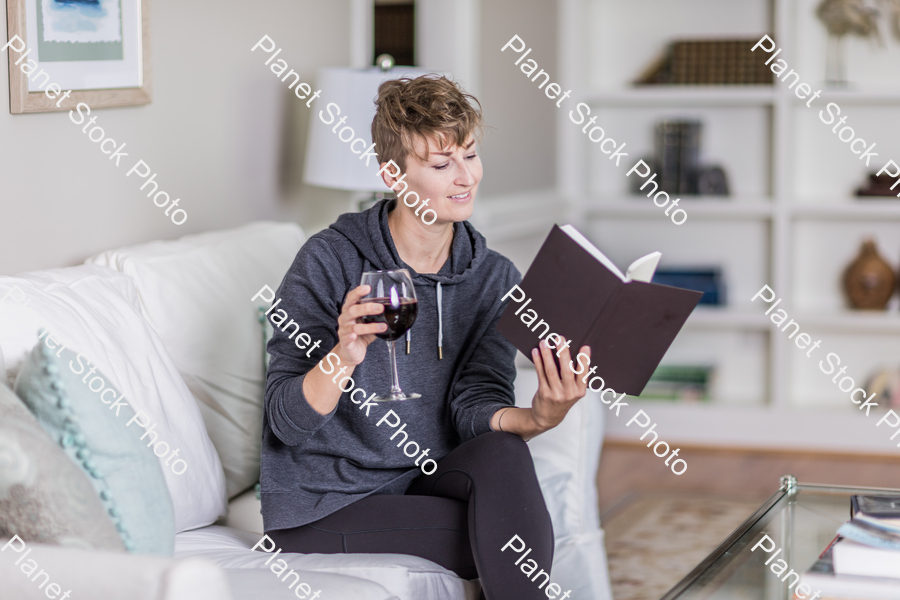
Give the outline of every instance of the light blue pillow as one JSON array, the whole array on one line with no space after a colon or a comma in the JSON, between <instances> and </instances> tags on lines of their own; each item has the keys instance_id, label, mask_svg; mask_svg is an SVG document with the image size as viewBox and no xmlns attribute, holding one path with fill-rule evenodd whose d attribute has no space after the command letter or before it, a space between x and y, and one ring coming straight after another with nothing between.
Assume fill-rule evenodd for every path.
<instances>
[{"instance_id":1,"label":"light blue pillow","mask_svg":"<svg viewBox=\"0 0 900 600\"><path fill-rule=\"evenodd\" d=\"M26 356L15 383L15 391L35 415L42 426L76 464L87 474L121 536L125 546L130 552L171 556L174 550L174 509L159 462L152 449L139 439L144 429L125 426L135 413L131 406L123 405L111 410L112 402L100 401L105 389L113 389L115 399L121 395L107 377L99 371L88 373L91 366L83 355L78 362L74 351L63 349L56 355L42 341Z\"/></svg>"},{"instance_id":2,"label":"light blue pillow","mask_svg":"<svg viewBox=\"0 0 900 600\"><path fill-rule=\"evenodd\" d=\"M0 380L0 538L18 537L27 542L124 552L123 542L109 518L88 477L69 459L10 388ZM0 371L0 379L5 378L5 372Z\"/></svg>"}]
</instances>

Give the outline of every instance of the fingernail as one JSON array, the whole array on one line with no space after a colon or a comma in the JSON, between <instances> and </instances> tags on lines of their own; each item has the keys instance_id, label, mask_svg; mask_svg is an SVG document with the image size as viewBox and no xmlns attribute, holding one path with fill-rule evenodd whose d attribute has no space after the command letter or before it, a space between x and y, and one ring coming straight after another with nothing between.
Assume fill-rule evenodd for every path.
<instances>
[{"instance_id":1,"label":"fingernail","mask_svg":"<svg viewBox=\"0 0 900 600\"><path fill-rule=\"evenodd\" d=\"M531 350L533 351L531 352L533 356L537 356L538 352L538 351L536 348Z\"/></svg>"}]
</instances>

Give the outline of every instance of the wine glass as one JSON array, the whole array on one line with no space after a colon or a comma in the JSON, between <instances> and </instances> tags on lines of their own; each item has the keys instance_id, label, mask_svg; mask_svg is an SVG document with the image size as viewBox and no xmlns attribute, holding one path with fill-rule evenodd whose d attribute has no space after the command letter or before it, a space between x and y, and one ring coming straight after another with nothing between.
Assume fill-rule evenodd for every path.
<instances>
[{"instance_id":1,"label":"wine glass","mask_svg":"<svg viewBox=\"0 0 900 600\"><path fill-rule=\"evenodd\" d=\"M422 397L417 393L406 393L402 391L399 384L396 357L395 341L403 336L413 325L417 316L417 301L414 287L409 272L405 269L398 270L363 272L360 285L370 285L370 292L360 300L360 303L377 303L385 306L382 314L362 316L359 320L364 323L387 323L387 331L374 334L388 343L392 372L392 385L390 393L377 395L373 400L378 401L395 401L413 399Z\"/></svg>"}]
</instances>

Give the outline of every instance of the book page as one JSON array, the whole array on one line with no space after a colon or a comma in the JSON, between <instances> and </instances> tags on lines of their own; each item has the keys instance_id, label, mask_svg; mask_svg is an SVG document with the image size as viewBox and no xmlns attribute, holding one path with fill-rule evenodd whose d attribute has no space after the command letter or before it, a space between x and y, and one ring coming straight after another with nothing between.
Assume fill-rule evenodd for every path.
<instances>
[{"instance_id":1,"label":"book page","mask_svg":"<svg viewBox=\"0 0 900 600\"><path fill-rule=\"evenodd\" d=\"M625 276L621 272L607 257L570 224L559 227L563 231L592 255L596 259L602 264L611 272L624 282L627 281Z\"/></svg>"},{"instance_id":2,"label":"book page","mask_svg":"<svg viewBox=\"0 0 900 600\"><path fill-rule=\"evenodd\" d=\"M649 283L652 279L661 257L661 252L655 251L633 262L629 267L626 273L626 279L645 282Z\"/></svg>"},{"instance_id":3,"label":"book page","mask_svg":"<svg viewBox=\"0 0 900 600\"><path fill-rule=\"evenodd\" d=\"M624 282L634 281L650 282L661 257L661 252L653 252L633 262L628 269L627 273L623 275L610 259L606 256L570 224L559 227L569 236L586 250L611 272Z\"/></svg>"}]
</instances>

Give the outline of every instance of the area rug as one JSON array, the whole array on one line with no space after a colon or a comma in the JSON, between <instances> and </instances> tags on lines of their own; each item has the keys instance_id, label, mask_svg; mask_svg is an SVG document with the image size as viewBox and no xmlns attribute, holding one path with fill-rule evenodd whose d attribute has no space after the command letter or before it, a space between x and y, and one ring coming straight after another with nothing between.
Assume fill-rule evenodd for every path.
<instances>
[{"instance_id":1,"label":"area rug","mask_svg":"<svg viewBox=\"0 0 900 600\"><path fill-rule=\"evenodd\" d=\"M603 520L610 577L614 600L658 600L685 576L720 544L765 501L766 497L725 497L692 493L646 492L630 496L607 513Z\"/></svg>"}]
</instances>

